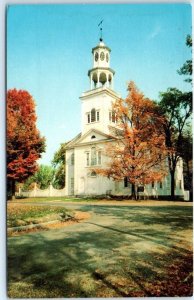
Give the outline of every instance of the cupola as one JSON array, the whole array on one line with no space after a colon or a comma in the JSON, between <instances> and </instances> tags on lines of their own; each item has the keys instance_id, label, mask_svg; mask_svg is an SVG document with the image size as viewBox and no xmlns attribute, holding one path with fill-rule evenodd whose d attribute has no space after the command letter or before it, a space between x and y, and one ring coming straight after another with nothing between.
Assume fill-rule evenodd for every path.
<instances>
[{"instance_id":1,"label":"cupola","mask_svg":"<svg viewBox=\"0 0 194 300\"><path fill-rule=\"evenodd\" d=\"M110 68L110 57L111 49L105 45L102 38L100 38L100 40L97 46L92 49L93 61L93 68L88 71L88 75L90 79L90 85L91 89L94 89L103 86L108 88L113 89L113 78L115 73L113 69Z\"/></svg>"}]
</instances>

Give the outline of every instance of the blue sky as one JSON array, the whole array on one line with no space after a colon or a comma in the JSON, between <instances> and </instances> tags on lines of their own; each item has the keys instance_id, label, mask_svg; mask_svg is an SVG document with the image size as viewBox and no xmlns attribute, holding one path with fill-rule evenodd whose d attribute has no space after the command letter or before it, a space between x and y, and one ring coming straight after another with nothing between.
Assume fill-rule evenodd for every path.
<instances>
[{"instance_id":1,"label":"blue sky","mask_svg":"<svg viewBox=\"0 0 194 300\"><path fill-rule=\"evenodd\" d=\"M189 84L184 82L184 77L177 74L177 70L182 66L185 61L191 57L191 51L185 44L186 35L191 33L191 6L187 4L74 4L52 5L9 5L7 11L7 87L27 90L34 98L36 102L36 110L38 118L38 127L42 135L46 136L47 150L39 163L49 164L60 144L69 140L80 132L81 124L81 104L79 98L82 92L89 90L90 86L87 72L92 66L92 58L91 49L99 43L99 32L98 23L104 18L103 33L104 42L111 48L111 67L116 71L114 83L115 90L125 98L127 94L126 89L128 81L133 80L144 94L152 99L157 100L160 91L165 91L169 87L176 87L184 91L191 88Z\"/></svg>"}]
</instances>

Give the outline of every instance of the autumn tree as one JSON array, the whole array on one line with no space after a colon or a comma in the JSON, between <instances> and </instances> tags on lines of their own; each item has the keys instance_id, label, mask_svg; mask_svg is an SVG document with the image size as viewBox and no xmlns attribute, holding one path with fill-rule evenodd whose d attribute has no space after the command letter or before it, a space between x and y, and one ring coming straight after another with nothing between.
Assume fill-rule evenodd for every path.
<instances>
[{"instance_id":1,"label":"autumn tree","mask_svg":"<svg viewBox=\"0 0 194 300\"><path fill-rule=\"evenodd\" d=\"M148 184L154 181L161 181L166 174L165 161L166 150L165 145L165 137L161 130L161 126L163 119L157 112L155 104L150 100L144 97L144 95L138 90L133 82L130 82L128 88L129 94L125 100L121 99L117 100L113 107L113 109L117 119L117 128L115 131L115 142L107 147L105 155L109 158L109 162L105 168L98 168L96 171L97 173L117 181L123 180L125 177L132 185L132 198L137 198L137 186Z\"/></svg>"},{"instance_id":2,"label":"autumn tree","mask_svg":"<svg viewBox=\"0 0 194 300\"><path fill-rule=\"evenodd\" d=\"M45 151L45 139L40 134L36 126L36 121L37 119L35 109L35 105L34 101L32 97L27 91L21 90L12 89L7 92L7 171L8 187L11 191L12 196L14 197L15 191L15 182L22 182L35 173L38 167L37 160L41 157L41 153Z\"/></svg>"},{"instance_id":3,"label":"autumn tree","mask_svg":"<svg viewBox=\"0 0 194 300\"><path fill-rule=\"evenodd\" d=\"M186 92L184 93L179 90L175 88L170 88L165 92L160 94L160 100L159 105L161 109L162 113L165 117L165 122L163 123L163 127L165 135L166 146L168 149L168 164L171 177L171 198L174 199L175 195L175 173L178 161L183 157L183 153L184 149L182 148L184 137L184 130L186 125L190 118L192 111L192 92Z\"/></svg>"},{"instance_id":4,"label":"autumn tree","mask_svg":"<svg viewBox=\"0 0 194 300\"><path fill-rule=\"evenodd\" d=\"M52 164L55 169L55 176L53 184L55 188L61 189L65 187L65 176L66 158L66 147L65 149L66 144L64 143L62 144L61 144L59 149L55 152L54 157L52 161Z\"/></svg>"}]
</instances>

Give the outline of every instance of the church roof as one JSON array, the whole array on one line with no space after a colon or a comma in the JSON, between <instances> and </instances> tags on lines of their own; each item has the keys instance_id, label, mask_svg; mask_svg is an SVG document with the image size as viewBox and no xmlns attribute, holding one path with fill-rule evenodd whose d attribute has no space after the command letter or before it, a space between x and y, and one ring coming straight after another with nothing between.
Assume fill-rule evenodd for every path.
<instances>
[{"instance_id":1,"label":"church roof","mask_svg":"<svg viewBox=\"0 0 194 300\"><path fill-rule=\"evenodd\" d=\"M115 140L115 137L112 135L107 134L96 129L91 129L83 135L79 134L66 145L66 149L70 149L81 145L91 144L95 144L97 143L110 141ZM91 138L87 139L87 137L90 137L94 135L95 134L96 134L102 139L92 140Z\"/></svg>"},{"instance_id":2,"label":"church roof","mask_svg":"<svg viewBox=\"0 0 194 300\"><path fill-rule=\"evenodd\" d=\"M107 46L105 45L103 41L100 41L100 42L96 47L92 48L92 52L93 54L95 50L100 48L103 49L107 49L110 53L111 51L111 49Z\"/></svg>"}]
</instances>

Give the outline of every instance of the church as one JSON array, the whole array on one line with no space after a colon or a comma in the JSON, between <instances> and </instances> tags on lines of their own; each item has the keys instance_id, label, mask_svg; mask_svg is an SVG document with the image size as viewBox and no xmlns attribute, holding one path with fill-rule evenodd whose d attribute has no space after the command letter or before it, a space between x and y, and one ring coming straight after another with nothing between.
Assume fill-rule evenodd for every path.
<instances>
[{"instance_id":1,"label":"church","mask_svg":"<svg viewBox=\"0 0 194 300\"><path fill-rule=\"evenodd\" d=\"M81 132L66 145L66 194L69 196L89 196L112 195L131 195L131 184L124 178L122 181L118 182L95 173L95 167L106 167L107 157L103 155L103 150L107 143L114 143L115 138L112 136L110 128L116 128L116 121L115 116L112 110L112 104L121 97L114 89L114 78L115 72L110 66L111 50L104 42L102 38L100 38L98 45L92 49L93 61L93 67L87 72L90 80L90 89L80 95L81 105ZM170 196L170 174L164 178L162 182L153 182L145 186L141 192L143 196L162 197ZM181 159L178 164L175 177L176 183L175 195L184 198L183 163Z\"/></svg>"}]
</instances>

